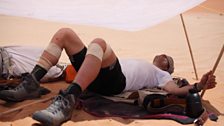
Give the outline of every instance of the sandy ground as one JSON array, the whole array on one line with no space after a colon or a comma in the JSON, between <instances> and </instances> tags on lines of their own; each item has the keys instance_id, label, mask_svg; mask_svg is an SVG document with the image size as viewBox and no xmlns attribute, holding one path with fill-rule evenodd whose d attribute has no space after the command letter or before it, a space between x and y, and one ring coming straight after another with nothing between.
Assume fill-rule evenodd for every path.
<instances>
[{"instance_id":1,"label":"sandy ground","mask_svg":"<svg viewBox=\"0 0 224 126\"><path fill-rule=\"evenodd\" d=\"M112 47L120 58L138 58L145 59L151 62L154 56L157 54L165 53L172 56L175 61L175 72L172 76L179 76L187 78L192 83L197 82L194 71L189 51L182 24L179 16L174 17L158 25L141 31L133 32L120 31L103 28L75 25L24 18L2 15L0 15L0 46L7 45L25 45L42 47L46 47L52 36L59 28L66 27L74 29L83 41L86 45L87 44L96 37L104 38ZM186 12L183 15L193 54L199 78L206 72L212 69L224 42L224 1L220 0L209 0L201 5ZM143 120L114 118L98 118L90 115L82 111L74 112L72 120L62 125L65 126L69 126L73 125L80 126L89 125L96 126L100 125L117 126L129 125L132 126L136 125L141 126L151 125L158 126L177 126L181 124L174 121L166 120ZM215 72L216 77L218 83L215 89L206 91L206 92L203 98L208 110L217 114L219 118L217 122L207 121L205 126L224 126L224 92L224 59L222 58ZM30 116L34 111L45 108L51 102L47 100L47 102L31 105L20 111L8 114L9 115L0 118L0 126L31 126L39 125ZM54 96L60 88L66 88L67 84L64 82L55 82L42 85L52 90L52 93L42 97L40 100ZM10 104L0 100L0 113L22 105L35 102L37 100L28 100L20 103ZM61 62L70 62L64 52L60 60Z\"/></svg>"}]
</instances>

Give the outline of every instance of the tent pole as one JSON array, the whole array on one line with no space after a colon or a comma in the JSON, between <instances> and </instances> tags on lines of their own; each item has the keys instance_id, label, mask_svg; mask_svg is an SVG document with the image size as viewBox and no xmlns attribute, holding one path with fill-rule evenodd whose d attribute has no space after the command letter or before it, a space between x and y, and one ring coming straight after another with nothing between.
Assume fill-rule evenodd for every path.
<instances>
[{"instance_id":1,"label":"tent pole","mask_svg":"<svg viewBox=\"0 0 224 126\"><path fill-rule=\"evenodd\" d=\"M186 29L186 28L183 18L182 14L180 14L181 19L184 30L185 35L188 45L191 57L193 65L196 78L197 81L198 79L198 77L196 68L193 55L191 47L188 36Z\"/></svg>"},{"instance_id":2,"label":"tent pole","mask_svg":"<svg viewBox=\"0 0 224 126\"><path fill-rule=\"evenodd\" d=\"M43 103L53 99L55 97L47 97L47 98L35 101L24 105L22 105L18 107L11 109L7 111L3 112L0 113L0 117L5 116L3 115L7 115L14 112L20 111L29 106L39 103Z\"/></svg>"},{"instance_id":3,"label":"tent pole","mask_svg":"<svg viewBox=\"0 0 224 126\"><path fill-rule=\"evenodd\" d=\"M215 71L222 56L224 51L224 43L223 46L216 61L214 67L213 65L212 73L213 75ZM205 85L201 94L201 98L202 98L207 88L207 85Z\"/></svg>"}]
</instances>

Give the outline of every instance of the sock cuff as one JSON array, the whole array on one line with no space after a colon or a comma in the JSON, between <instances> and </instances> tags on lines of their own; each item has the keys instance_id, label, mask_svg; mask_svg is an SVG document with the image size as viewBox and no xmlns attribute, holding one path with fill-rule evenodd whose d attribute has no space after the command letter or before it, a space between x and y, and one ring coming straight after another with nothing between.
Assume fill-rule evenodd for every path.
<instances>
[{"instance_id":1,"label":"sock cuff","mask_svg":"<svg viewBox=\"0 0 224 126\"><path fill-rule=\"evenodd\" d=\"M31 73L32 77L33 75L34 77L37 81L39 81L44 77L47 72L47 70L43 67L37 64L34 68Z\"/></svg>"},{"instance_id":2,"label":"sock cuff","mask_svg":"<svg viewBox=\"0 0 224 126\"><path fill-rule=\"evenodd\" d=\"M66 91L68 94L72 94L76 96L77 97L82 93L82 89L79 84L75 83L73 83L70 85L69 86L66 90Z\"/></svg>"}]
</instances>

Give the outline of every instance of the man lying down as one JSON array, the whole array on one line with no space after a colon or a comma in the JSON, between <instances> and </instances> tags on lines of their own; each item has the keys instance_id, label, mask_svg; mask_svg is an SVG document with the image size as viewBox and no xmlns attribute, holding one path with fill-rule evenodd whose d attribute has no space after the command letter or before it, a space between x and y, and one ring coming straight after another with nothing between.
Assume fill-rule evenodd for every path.
<instances>
[{"instance_id":1,"label":"man lying down","mask_svg":"<svg viewBox=\"0 0 224 126\"><path fill-rule=\"evenodd\" d=\"M8 101L21 101L38 97L41 95L37 93L40 86L40 81L51 67L57 64L63 50L64 48L73 66L78 72L70 86L64 91L60 91L52 103L46 109L35 112L32 117L36 120L46 125L50 125L57 126L71 119L75 104L77 99L84 90L89 90L106 96L115 95L125 91L134 90L138 90L144 88L150 88L159 87L171 94L179 96L187 95L190 89L194 89L200 92L206 84L209 89L214 88L216 84L214 76L211 71L203 75L199 83L192 85L188 85L180 88L175 83L170 75L173 71L172 63L169 62L170 58L166 58L169 56L163 55L157 56L154 61L154 65L148 62L142 60L130 59L122 60L117 57L112 49L106 41L100 38L93 39L90 43L87 48L75 32L69 28L61 28L53 36L48 46L41 55L39 60L31 72L26 78L18 87L12 90L5 90L0 92L1 99Z\"/></svg>"}]
</instances>

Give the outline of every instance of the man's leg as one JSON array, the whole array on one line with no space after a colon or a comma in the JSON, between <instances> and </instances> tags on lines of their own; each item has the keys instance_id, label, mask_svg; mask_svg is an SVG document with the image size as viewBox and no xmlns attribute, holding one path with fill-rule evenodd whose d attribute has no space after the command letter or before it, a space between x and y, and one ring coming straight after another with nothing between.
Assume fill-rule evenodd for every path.
<instances>
[{"instance_id":1,"label":"man's leg","mask_svg":"<svg viewBox=\"0 0 224 126\"><path fill-rule=\"evenodd\" d=\"M63 28L56 32L47 48L45 49L38 62L31 73L32 74L27 75L23 81L19 86L14 89L10 90L1 91L0 94L1 99L11 101L20 101L32 98L39 97L40 97L39 88L39 82L51 67L57 63L60 57L63 47L68 55L73 55L77 53L86 47L84 45L77 35L71 30L67 28Z\"/></svg>"},{"instance_id":2,"label":"man's leg","mask_svg":"<svg viewBox=\"0 0 224 126\"><path fill-rule=\"evenodd\" d=\"M66 28L62 28L64 29L61 29L57 32L55 34L51 40L50 44L48 46L44 51L39 60L37 64L31 73L33 75L34 75L38 82L41 79L52 66L56 65L61 55L62 50L65 49L66 52L68 56L73 55L77 53L82 50L85 46L84 45L77 35L70 29Z\"/></svg>"},{"instance_id":3,"label":"man's leg","mask_svg":"<svg viewBox=\"0 0 224 126\"><path fill-rule=\"evenodd\" d=\"M35 112L33 115L33 118L38 121L39 121L44 124L49 125L59 125L68 120L71 118L74 105L76 100L75 99L81 94L82 90L85 90L89 85L97 76L102 66L103 67L107 67L114 63L116 61L116 57L112 50L107 45L105 41L101 39L96 39L91 42L89 46L84 60L80 68L75 65L74 63L74 68L78 68L78 72L72 84L67 88L65 92L60 92L59 94L54 101L47 109Z\"/></svg>"},{"instance_id":4,"label":"man's leg","mask_svg":"<svg viewBox=\"0 0 224 126\"><path fill-rule=\"evenodd\" d=\"M75 79L74 79L73 83L78 83L82 90L85 90L89 85L97 76L101 68L109 66L116 61L116 57L112 50L109 47L104 40L97 38L99 39L94 39L89 45L85 59L82 64L81 68L79 69Z\"/></svg>"}]
</instances>

